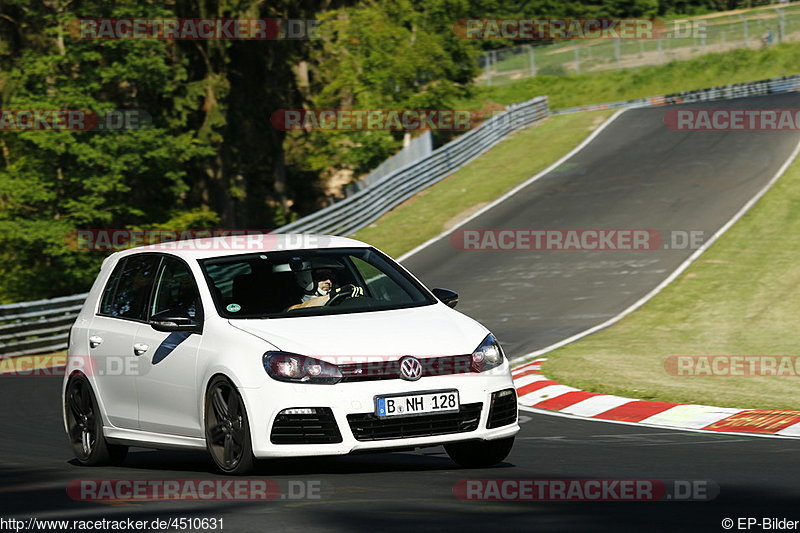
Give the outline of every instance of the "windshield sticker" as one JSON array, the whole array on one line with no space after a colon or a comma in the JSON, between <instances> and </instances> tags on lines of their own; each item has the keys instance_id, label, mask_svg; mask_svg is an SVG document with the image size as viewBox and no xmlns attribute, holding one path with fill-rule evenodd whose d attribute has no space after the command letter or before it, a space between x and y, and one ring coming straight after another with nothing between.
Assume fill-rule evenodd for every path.
<instances>
[{"instance_id":1,"label":"windshield sticker","mask_svg":"<svg viewBox=\"0 0 800 533\"><path fill-rule=\"evenodd\" d=\"M233 313L237 312L241 310L241 306L240 305L235 303L230 303L232 304L227 305L226 310Z\"/></svg>"}]
</instances>

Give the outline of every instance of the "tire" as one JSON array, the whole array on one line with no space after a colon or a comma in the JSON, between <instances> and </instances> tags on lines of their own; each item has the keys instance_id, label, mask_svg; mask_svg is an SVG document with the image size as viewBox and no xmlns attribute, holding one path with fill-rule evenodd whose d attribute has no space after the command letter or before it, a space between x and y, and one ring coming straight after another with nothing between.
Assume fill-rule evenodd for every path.
<instances>
[{"instance_id":1,"label":"tire","mask_svg":"<svg viewBox=\"0 0 800 533\"><path fill-rule=\"evenodd\" d=\"M69 440L76 458L81 465L88 466L118 465L124 461L128 452L127 446L109 444L103 434L103 422L96 398L89 381L85 376L76 376L69 381L65 394L64 401Z\"/></svg>"},{"instance_id":2,"label":"tire","mask_svg":"<svg viewBox=\"0 0 800 533\"><path fill-rule=\"evenodd\" d=\"M205 405L205 429L207 449L218 469L225 474L234 475L244 475L252 471L255 463L252 451L252 445L249 421L244 403L236 387L226 377L218 376L211 381L207 390Z\"/></svg>"},{"instance_id":3,"label":"tire","mask_svg":"<svg viewBox=\"0 0 800 533\"><path fill-rule=\"evenodd\" d=\"M498 464L505 460L508 456L513 446L514 441L514 437L488 441L469 441L444 445L446 451L452 460L462 467L467 468L487 468Z\"/></svg>"}]
</instances>

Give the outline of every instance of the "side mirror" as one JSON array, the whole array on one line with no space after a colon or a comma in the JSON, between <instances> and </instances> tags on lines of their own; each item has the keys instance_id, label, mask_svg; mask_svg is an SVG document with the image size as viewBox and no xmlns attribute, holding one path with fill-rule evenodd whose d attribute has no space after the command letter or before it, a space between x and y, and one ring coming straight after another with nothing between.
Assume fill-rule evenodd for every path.
<instances>
[{"instance_id":1,"label":"side mirror","mask_svg":"<svg viewBox=\"0 0 800 533\"><path fill-rule=\"evenodd\" d=\"M459 299L458 293L448 289L440 288L434 288L432 291L435 296L450 308L455 308L458 303Z\"/></svg>"},{"instance_id":2,"label":"side mirror","mask_svg":"<svg viewBox=\"0 0 800 533\"><path fill-rule=\"evenodd\" d=\"M162 332L177 332L202 333L202 325L197 320L179 312L168 310L156 314L151 317L149 323L154 330Z\"/></svg>"}]
</instances>

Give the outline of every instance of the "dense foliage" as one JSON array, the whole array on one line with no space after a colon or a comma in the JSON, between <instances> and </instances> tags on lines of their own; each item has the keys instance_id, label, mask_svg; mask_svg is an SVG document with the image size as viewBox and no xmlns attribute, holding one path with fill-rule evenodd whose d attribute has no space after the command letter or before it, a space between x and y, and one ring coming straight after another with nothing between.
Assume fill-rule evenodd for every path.
<instances>
[{"instance_id":1,"label":"dense foliage","mask_svg":"<svg viewBox=\"0 0 800 533\"><path fill-rule=\"evenodd\" d=\"M115 109L142 110L152 119L148 126L114 131L0 131L0 303L86 291L105 253L72 250L67 244L71 230L93 228L272 228L323 205L331 179L356 177L370 170L402 144L403 132L282 132L270 126L270 114L279 109L318 108L445 108L468 95L477 70L476 57L481 48L499 45L459 39L452 30L457 18L493 16L648 16L736 7L736 2L717 0L512 0L425 0L171 0L0 0L0 110L43 109L89 109L101 115ZM317 19L324 30L319 39L273 40L91 40L76 38L74 20L87 17Z\"/></svg>"}]
</instances>

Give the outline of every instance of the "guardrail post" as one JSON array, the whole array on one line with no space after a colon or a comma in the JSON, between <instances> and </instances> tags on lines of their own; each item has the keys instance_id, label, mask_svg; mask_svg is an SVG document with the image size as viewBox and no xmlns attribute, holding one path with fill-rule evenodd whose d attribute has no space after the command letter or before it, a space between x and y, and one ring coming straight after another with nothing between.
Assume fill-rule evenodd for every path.
<instances>
[{"instance_id":1,"label":"guardrail post","mask_svg":"<svg viewBox=\"0 0 800 533\"><path fill-rule=\"evenodd\" d=\"M749 36L748 21L743 15L737 13L737 17L742 21L743 33L743 45L746 47L749 40Z\"/></svg>"},{"instance_id":2,"label":"guardrail post","mask_svg":"<svg viewBox=\"0 0 800 533\"><path fill-rule=\"evenodd\" d=\"M777 43L781 43L784 37L785 33L785 18L783 10L780 8L774 8L777 13L778 17L778 30Z\"/></svg>"},{"instance_id":3,"label":"guardrail post","mask_svg":"<svg viewBox=\"0 0 800 533\"><path fill-rule=\"evenodd\" d=\"M529 64L530 74L531 77L536 76L535 53L533 45L527 45L528 49Z\"/></svg>"},{"instance_id":4,"label":"guardrail post","mask_svg":"<svg viewBox=\"0 0 800 533\"><path fill-rule=\"evenodd\" d=\"M488 85L492 87L492 80L494 72L494 64L496 60L495 50L490 50L488 57Z\"/></svg>"}]
</instances>

